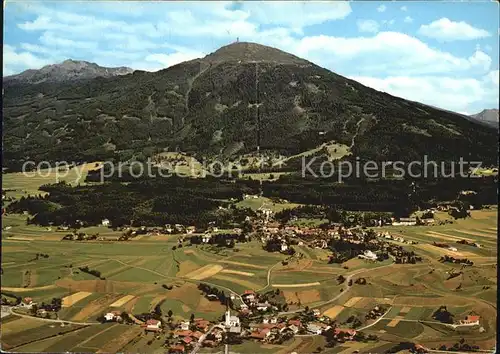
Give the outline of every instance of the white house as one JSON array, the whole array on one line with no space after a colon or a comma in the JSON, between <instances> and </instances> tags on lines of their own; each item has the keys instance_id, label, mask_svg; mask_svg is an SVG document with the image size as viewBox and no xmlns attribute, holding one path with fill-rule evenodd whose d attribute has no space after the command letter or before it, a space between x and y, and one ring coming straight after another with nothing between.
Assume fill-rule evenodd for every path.
<instances>
[{"instance_id":1,"label":"white house","mask_svg":"<svg viewBox=\"0 0 500 354\"><path fill-rule=\"evenodd\" d=\"M35 305L36 305L35 301L34 303L31 297L26 297L21 301L20 306L25 308L30 309Z\"/></svg>"},{"instance_id":2,"label":"white house","mask_svg":"<svg viewBox=\"0 0 500 354\"><path fill-rule=\"evenodd\" d=\"M122 319L119 311L113 311L105 314L104 317L107 322L114 321L121 321Z\"/></svg>"},{"instance_id":3,"label":"white house","mask_svg":"<svg viewBox=\"0 0 500 354\"><path fill-rule=\"evenodd\" d=\"M182 321L180 324L181 331L182 330L189 330L190 324L190 322L188 321Z\"/></svg>"},{"instance_id":4,"label":"white house","mask_svg":"<svg viewBox=\"0 0 500 354\"><path fill-rule=\"evenodd\" d=\"M458 250L457 248L453 247L448 247L448 250L455 252L459 251Z\"/></svg>"},{"instance_id":5,"label":"white house","mask_svg":"<svg viewBox=\"0 0 500 354\"><path fill-rule=\"evenodd\" d=\"M288 245L286 243L282 243L281 246L281 252L284 252L288 250Z\"/></svg>"},{"instance_id":6,"label":"white house","mask_svg":"<svg viewBox=\"0 0 500 354\"><path fill-rule=\"evenodd\" d=\"M209 243L212 237L212 235L210 234L206 234L202 236L202 242L205 243Z\"/></svg>"},{"instance_id":7,"label":"white house","mask_svg":"<svg viewBox=\"0 0 500 354\"><path fill-rule=\"evenodd\" d=\"M320 316L320 311L318 309L314 309L313 311L313 315L317 317Z\"/></svg>"},{"instance_id":8,"label":"white house","mask_svg":"<svg viewBox=\"0 0 500 354\"><path fill-rule=\"evenodd\" d=\"M366 250L363 255L359 255L358 258L361 258L371 260L377 260L377 255L371 251L370 250Z\"/></svg>"},{"instance_id":9,"label":"white house","mask_svg":"<svg viewBox=\"0 0 500 354\"><path fill-rule=\"evenodd\" d=\"M105 218L106 219L102 219L101 225L105 227L108 227L110 225L110 221L109 220Z\"/></svg>"}]
</instances>

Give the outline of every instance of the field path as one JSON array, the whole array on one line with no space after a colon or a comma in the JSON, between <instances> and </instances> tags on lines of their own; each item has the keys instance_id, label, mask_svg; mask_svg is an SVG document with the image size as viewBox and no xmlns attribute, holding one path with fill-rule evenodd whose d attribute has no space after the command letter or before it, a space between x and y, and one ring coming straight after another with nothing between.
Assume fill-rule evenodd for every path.
<instances>
[{"instance_id":1,"label":"field path","mask_svg":"<svg viewBox=\"0 0 500 354\"><path fill-rule=\"evenodd\" d=\"M8 307L8 311L13 315L21 317L34 319L47 322L58 323L72 324L79 325L98 325L101 323L99 322L78 322L65 320L49 319L36 317L28 315L21 314L14 311L13 312L13 307Z\"/></svg>"}]
</instances>

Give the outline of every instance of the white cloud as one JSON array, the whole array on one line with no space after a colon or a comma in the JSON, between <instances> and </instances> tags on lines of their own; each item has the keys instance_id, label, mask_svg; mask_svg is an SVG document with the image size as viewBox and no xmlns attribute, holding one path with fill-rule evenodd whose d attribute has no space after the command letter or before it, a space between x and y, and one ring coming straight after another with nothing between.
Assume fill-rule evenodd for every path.
<instances>
[{"instance_id":1,"label":"white cloud","mask_svg":"<svg viewBox=\"0 0 500 354\"><path fill-rule=\"evenodd\" d=\"M413 22L413 18L409 16L407 16L404 18L404 22L407 23L411 23Z\"/></svg>"},{"instance_id":2,"label":"white cloud","mask_svg":"<svg viewBox=\"0 0 500 354\"><path fill-rule=\"evenodd\" d=\"M94 50L98 48L96 42L88 41L77 41L60 37L51 32L44 32L39 39L41 43L47 46L59 48L71 48L83 50Z\"/></svg>"},{"instance_id":3,"label":"white cloud","mask_svg":"<svg viewBox=\"0 0 500 354\"><path fill-rule=\"evenodd\" d=\"M425 36L443 41L468 40L488 37L492 35L485 30L474 27L464 21L458 22L452 21L447 18L442 18L427 25L422 25L419 30L418 33Z\"/></svg>"},{"instance_id":4,"label":"white cloud","mask_svg":"<svg viewBox=\"0 0 500 354\"><path fill-rule=\"evenodd\" d=\"M357 26L359 31L362 32L369 32L374 33L378 32L379 26L377 22L373 20L363 20L361 19L357 21Z\"/></svg>"},{"instance_id":5,"label":"white cloud","mask_svg":"<svg viewBox=\"0 0 500 354\"><path fill-rule=\"evenodd\" d=\"M381 13L385 12L387 8L385 5L379 5L381 6L377 7L377 11Z\"/></svg>"},{"instance_id":6,"label":"white cloud","mask_svg":"<svg viewBox=\"0 0 500 354\"><path fill-rule=\"evenodd\" d=\"M406 6L402 6L400 9L402 10L400 11L405 11L406 12L408 10Z\"/></svg>"},{"instance_id":7,"label":"white cloud","mask_svg":"<svg viewBox=\"0 0 500 354\"><path fill-rule=\"evenodd\" d=\"M383 20L382 23L385 24L389 25L389 26L394 24L395 22L395 20L393 19L389 20Z\"/></svg>"},{"instance_id":8,"label":"white cloud","mask_svg":"<svg viewBox=\"0 0 500 354\"><path fill-rule=\"evenodd\" d=\"M468 112L468 108L490 97L494 92L493 87L485 88L483 82L479 80L471 78L458 79L449 77L433 76L414 77L408 76L392 76L384 78L362 77L351 77L351 79L358 81L365 85L396 96L438 107L454 111Z\"/></svg>"},{"instance_id":9,"label":"white cloud","mask_svg":"<svg viewBox=\"0 0 500 354\"><path fill-rule=\"evenodd\" d=\"M4 44L3 51L3 71L4 76L12 75L21 71L27 68L39 69L45 65L51 63L50 60L44 59L37 56L29 52L25 51L19 51L15 47L10 45Z\"/></svg>"},{"instance_id":10,"label":"white cloud","mask_svg":"<svg viewBox=\"0 0 500 354\"><path fill-rule=\"evenodd\" d=\"M166 68L178 64L182 62L191 60L205 56L199 52L190 52L186 53L182 52L177 52L169 54L150 54L144 59L148 62L159 63L164 68Z\"/></svg>"},{"instance_id":11,"label":"white cloud","mask_svg":"<svg viewBox=\"0 0 500 354\"><path fill-rule=\"evenodd\" d=\"M330 64L335 67L340 63L351 63L357 60L361 63L358 68L366 72L378 72L396 74L428 74L475 71L482 73L488 70L491 65L491 58L482 51L477 51L468 58L457 57L449 53L432 48L418 39L402 33L394 32L381 32L371 37L346 38L320 35L303 38L297 42L294 53L313 61L325 64L325 58L331 58Z\"/></svg>"}]
</instances>

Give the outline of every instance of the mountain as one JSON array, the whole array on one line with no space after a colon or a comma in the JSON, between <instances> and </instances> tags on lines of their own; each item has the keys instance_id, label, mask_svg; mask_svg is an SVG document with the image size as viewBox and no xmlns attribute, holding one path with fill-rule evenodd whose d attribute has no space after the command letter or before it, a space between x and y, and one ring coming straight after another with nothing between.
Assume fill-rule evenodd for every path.
<instances>
[{"instance_id":1,"label":"mountain","mask_svg":"<svg viewBox=\"0 0 500 354\"><path fill-rule=\"evenodd\" d=\"M499 122L499 110L497 109L485 109L479 113L470 116L477 120L498 128Z\"/></svg>"},{"instance_id":2,"label":"mountain","mask_svg":"<svg viewBox=\"0 0 500 354\"><path fill-rule=\"evenodd\" d=\"M127 160L131 158L143 159L165 149L182 151L205 157L230 157L252 152L259 146L261 151L289 156L314 149L333 141L347 148L353 155L368 159L399 161L421 160L425 154L429 160L456 160L461 157L493 163L497 160L497 133L495 129L479 124L461 115L389 95L375 90L297 57L277 49L253 43L237 42L221 48L203 58L189 61L155 72L135 71L131 74L80 81L66 81L48 80L34 85L12 80L4 83L4 163L13 166L24 159L41 160L91 161L108 158Z\"/></svg>"},{"instance_id":3,"label":"mountain","mask_svg":"<svg viewBox=\"0 0 500 354\"><path fill-rule=\"evenodd\" d=\"M100 66L94 63L83 61L77 61L69 59L59 64L47 65L38 70L27 70L19 74L5 77L4 82L14 81L16 82L34 84L46 82L62 82L66 81L92 79L99 77L110 77L132 73L134 70L130 68L126 67L109 68Z\"/></svg>"}]
</instances>

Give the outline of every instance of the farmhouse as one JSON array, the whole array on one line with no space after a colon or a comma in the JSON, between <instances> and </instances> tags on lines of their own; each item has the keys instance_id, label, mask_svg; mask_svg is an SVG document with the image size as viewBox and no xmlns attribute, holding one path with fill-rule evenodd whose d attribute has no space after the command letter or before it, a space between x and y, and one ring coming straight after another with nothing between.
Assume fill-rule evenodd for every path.
<instances>
[{"instance_id":1,"label":"farmhouse","mask_svg":"<svg viewBox=\"0 0 500 354\"><path fill-rule=\"evenodd\" d=\"M108 227L110 225L110 221L106 218L104 219L102 219L101 225L105 227Z\"/></svg>"},{"instance_id":2,"label":"farmhouse","mask_svg":"<svg viewBox=\"0 0 500 354\"><path fill-rule=\"evenodd\" d=\"M206 332L208 329L210 325L210 321L202 319L203 318L195 318L194 321L194 327L203 332Z\"/></svg>"},{"instance_id":3,"label":"farmhouse","mask_svg":"<svg viewBox=\"0 0 500 354\"><path fill-rule=\"evenodd\" d=\"M459 321L459 325L467 325L471 326L475 325L479 325L480 316L471 315L467 315L465 319Z\"/></svg>"},{"instance_id":4,"label":"farmhouse","mask_svg":"<svg viewBox=\"0 0 500 354\"><path fill-rule=\"evenodd\" d=\"M31 297L25 297L21 302L20 306L25 308L30 309L36 304Z\"/></svg>"},{"instance_id":5,"label":"farmhouse","mask_svg":"<svg viewBox=\"0 0 500 354\"><path fill-rule=\"evenodd\" d=\"M320 335L325 331L331 328L330 326L322 323L309 323L306 328L308 332L315 334Z\"/></svg>"},{"instance_id":6,"label":"farmhouse","mask_svg":"<svg viewBox=\"0 0 500 354\"><path fill-rule=\"evenodd\" d=\"M188 234L192 234L196 231L196 227L194 226L188 226L186 229L186 233Z\"/></svg>"},{"instance_id":7,"label":"farmhouse","mask_svg":"<svg viewBox=\"0 0 500 354\"><path fill-rule=\"evenodd\" d=\"M353 329L345 329L335 328L334 331L334 335L336 338L341 337L345 340L353 340L354 336L356 335L357 331Z\"/></svg>"},{"instance_id":8,"label":"farmhouse","mask_svg":"<svg viewBox=\"0 0 500 354\"><path fill-rule=\"evenodd\" d=\"M107 322L113 321L117 321L117 322L122 320L121 313L118 311L113 311L105 314L104 317Z\"/></svg>"},{"instance_id":9,"label":"farmhouse","mask_svg":"<svg viewBox=\"0 0 500 354\"><path fill-rule=\"evenodd\" d=\"M161 322L157 320L153 319L150 319L146 321L145 326L145 330L148 331L159 332L162 330L161 327Z\"/></svg>"}]
</instances>

